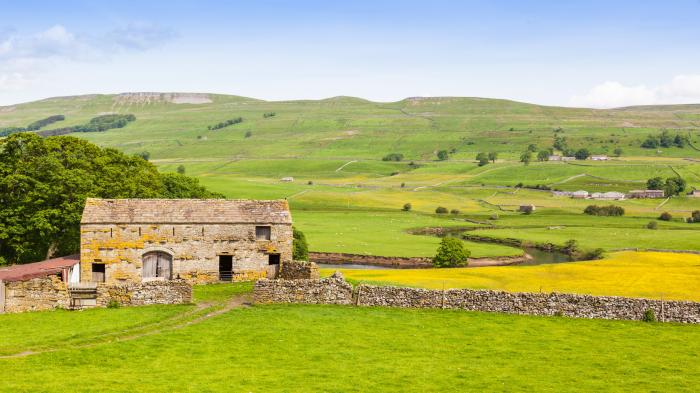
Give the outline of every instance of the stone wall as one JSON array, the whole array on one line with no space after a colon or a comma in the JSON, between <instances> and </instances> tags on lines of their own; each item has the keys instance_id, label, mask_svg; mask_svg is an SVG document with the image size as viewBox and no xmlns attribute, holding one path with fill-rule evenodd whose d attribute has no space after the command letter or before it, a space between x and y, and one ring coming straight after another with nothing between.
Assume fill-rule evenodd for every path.
<instances>
[{"instance_id":1,"label":"stone wall","mask_svg":"<svg viewBox=\"0 0 700 393\"><path fill-rule=\"evenodd\" d=\"M320 280L300 280L296 281L268 280L259 281L255 286L254 297L256 302L265 303L293 303L354 304L360 306L379 306L413 308L438 308L548 316L566 316L570 317L627 320L641 320L646 310L652 310L660 321L688 323L700 323L700 303L679 301L666 301L618 297L608 297L554 293L512 293L500 291L459 289L445 291L385 286L360 285L354 289L339 276L335 275L331 278Z\"/></svg>"},{"instance_id":2,"label":"stone wall","mask_svg":"<svg viewBox=\"0 0 700 393\"><path fill-rule=\"evenodd\" d=\"M56 308L68 308L70 304L70 300L65 283L58 277L51 276L47 278L36 278L31 280L10 282L5 283L5 304L4 311L8 313L12 313L28 311L37 311L48 310Z\"/></svg>"},{"instance_id":3,"label":"stone wall","mask_svg":"<svg viewBox=\"0 0 700 393\"><path fill-rule=\"evenodd\" d=\"M118 285L99 284L94 294L95 304L99 307L105 307L113 300L124 306L133 306L157 304L180 304L192 302L192 286L185 280L164 280L139 283L129 283ZM58 308L71 309L71 298L69 290L65 283L56 277L52 276L47 278L37 278L30 280L5 283L5 298L4 311L8 313L49 310Z\"/></svg>"},{"instance_id":4,"label":"stone wall","mask_svg":"<svg viewBox=\"0 0 700 393\"><path fill-rule=\"evenodd\" d=\"M290 262L283 262L276 278L286 280L309 279L320 279L319 267L314 262L296 261L292 261Z\"/></svg>"},{"instance_id":5,"label":"stone wall","mask_svg":"<svg viewBox=\"0 0 700 393\"><path fill-rule=\"evenodd\" d=\"M383 266L395 268L433 268L432 258L424 257L392 257L365 255L342 253L318 252L309 252L309 260L321 264L351 264L362 265Z\"/></svg>"},{"instance_id":6,"label":"stone wall","mask_svg":"<svg viewBox=\"0 0 700 393\"><path fill-rule=\"evenodd\" d=\"M311 279L291 280L271 280L265 279L257 281L254 287L254 298L256 303L295 303L318 304L338 304L345 305L352 304L353 300L353 287L343 279L342 275L336 273L331 277L318 280Z\"/></svg>"},{"instance_id":7,"label":"stone wall","mask_svg":"<svg viewBox=\"0 0 700 393\"><path fill-rule=\"evenodd\" d=\"M292 261L292 229L290 224L272 224L270 240L256 240L255 224L159 224L155 225L121 224L82 224L81 229L81 281L88 282L92 280L92 263L104 263L106 283L111 284L141 281L143 264L142 257L145 253L152 251L162 251L172 256L172 278L181 278L194 283L204 283L218 281L219 255L232 255L234 278L240 276L248 277L252 275L259 277L268 275L268 254L280 254L281 262Z\"/></svg>"},{"instance_id":8,"label":"stone wall","mask_svg":"<svg viewBox=\"0 0 700 393\"><path fill-rule=\"evenodd\" d=\"M97 292L97 302L98 306L107 306L111 301L115 301L124 306L134 306L160 304L184 304L192 302L192 287L186 280L161 280L139 283L130 283L122 285L113 286L105 285L98 285Z\"/></svg>"}]
</instances>

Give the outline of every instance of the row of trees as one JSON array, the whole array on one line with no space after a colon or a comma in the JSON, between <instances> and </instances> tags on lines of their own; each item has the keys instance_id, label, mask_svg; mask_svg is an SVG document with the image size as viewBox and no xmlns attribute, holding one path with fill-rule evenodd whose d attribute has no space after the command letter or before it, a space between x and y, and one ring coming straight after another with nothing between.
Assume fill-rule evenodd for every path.
<instances>
[{"instance_id":1,"label":"row of trees","mask_svg":"<svg viewBox=\"0 0 700 393\"><path fill-rule=\"evenodd\" d=\"M221 129L227 127L231 125L238 124L243 122L243 118L241 117L237 117L237 118L226 120L227 121L216 123L218 124L208 126L208 130L216 130Z\"/></svg>"},{"instance_id":2,"label":"row of trees","mask_svg":"<svg viewBox=\"0 0 700 393\"><path fill-rule=\"evenodd\" d=\"M65 120L65 115L54 115L31 123L26 127L10 127L0 128L0 137L5 137L17 133L29 131L34 131L38 130L43 127L56 122Z\"/></svg>"},{"instance_id":3,"label":"row of trees","mask_svg":"<svg viewBox=\"0 0 700 393\"><path fill-rule=\"evenodd\" d=\"M484 153L485 152L481 152L476 155L476 160L478 161L478 165L481 166L487 165L490 162L495 163L495 162L498 157L498 153L494 152Z\"/></svg>"},{"instance_id":4,"label":"row of trees","mask_svg":"<svg viewBox=\"0 0 700 393\"><path fill-rule=\"evenodd\" d=\"M653 149L661 147L666 148L674 147L683 148L688 142L688 138L685 136L679 134L671 135L669 131L665 130L657 135L649 135L646 140L644 140L640 147L645 148Z\"/></svg>"},{"instance_id":5,"label":"row of trees","mask_svg":"<svg viewBox=\"0 0 700 393\"><path fill-rule=\"evenodd\" d=\"M85 124L62 128L43 131L38 134L43 136L54 136L63 135L75 132L103 132L111 129L122 128L137 119L133 114L110 114L108 115L103 115L92 118L89 122Z\"/></svg>"},{"instance_id":6,"label":"row of trees","mask_svg":"<svg viewBox=\"0 0 700 393\"><path fill-rule=\"evenodd\" d=\"M41 260L54 255L66 255L79 251L79 225L85 201L87 197L112 198L223 198L221 194L210 192L195 179L177 173L160 174L154 165L138 156L125 154L110 148L101 148L82 139L67 136L42 138L33 133L18 133L0 141L0 238L0 264L11 263L23 263Z\"/></svg>"},{"instance_id":7,"label":"row of trees","mask_svg":"<svg viewBox=\"0 0 700 393\"><path fill-rule=\"evenodd\" d=\"M602 216L623 216L625 212L624 208L617 206L613 205L603 206L593 205L589 205L584 209L584 213L589 215Z\"/></svg>"}]
</instances>

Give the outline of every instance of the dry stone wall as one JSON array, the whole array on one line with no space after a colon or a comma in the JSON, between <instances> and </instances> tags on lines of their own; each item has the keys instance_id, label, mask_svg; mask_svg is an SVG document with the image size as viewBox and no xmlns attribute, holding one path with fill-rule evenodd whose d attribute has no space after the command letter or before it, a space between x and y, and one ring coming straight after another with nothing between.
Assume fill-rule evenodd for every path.
<instances>
[{"instance_id":1,"label":"dry stone wall","mask_svg":"<svg viewBox=\"0 0 700 393\"><path fill-rule=\"evenodd\" d=\"M532 315L625 320L641 320L647 310L652 310L659 321L687 323L700 323L700 303L679 301L666 301L619 297L610 297L555 293L512 293L500 291L459 289L445 291L385 286L360 285L354 289L337 273L332 278L318 280L261 280L256 284L254 294L255 301L261 303L353 304L360 306L378 306L412 308L437 308Z\"/></svg>"},{"instance_id":2,"label":"dry stone wall","mask_svg":"<svg viewBox=\"0 0 700 393\"><path fill-rule=\"evenodd\" d=\"M116 285L99 284L95 290L94 303L99 307L107 306L111 301L115 301L124 306L135 306L157 304L180 304L192 302L192 286L186 280L164 280L139 283L131 283ZM5 295L4 312L11 313L49 310L58 308L71 309L71 294L66 284L58 278L53 276L46 278L37 278L30 280L5 283Z\"/></svg>"},{"instance_id":3,"label":"dry stone wall","mask_svg":"<svg viewBox=\"0 0 700 393\"><path fill-rule=\"evenodd\" d=\"M337 273L333 276L319 280L310 279L290 280L272 280L264 279L257 281L254 287L254 298L256 303L295 303L318 304L333 304L348 305L353 303L353 287L343 279L342 275Z\"/></svg>"},{"instance_id":4,"label":"dry stone wall","mask_svg":"<svg viewBox=\"0 0 700 393\"><path fill-rule=\"evenodd\" d=\"M283 262L276 278L286 280L309 279L320 279L319 267L314 262L297 261L291 262Z\"/></svg>"}]
</instances>

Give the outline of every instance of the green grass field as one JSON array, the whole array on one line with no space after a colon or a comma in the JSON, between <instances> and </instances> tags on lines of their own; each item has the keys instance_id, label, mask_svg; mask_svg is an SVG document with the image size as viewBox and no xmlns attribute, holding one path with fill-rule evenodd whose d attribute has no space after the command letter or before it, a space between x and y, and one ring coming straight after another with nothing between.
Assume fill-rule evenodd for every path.
<instances>
[{"instance_id":1,"label":"green grass field","mask_svg":"<svg viewBox=\"0 0 700 393\"><path fill-rule=\"evenodd\" d=\"M408 99L391 103L379 103L342 96L326 100L270 102L235 96L212 95L209 104L175 104L164 101L142 103L127 97L100 95L49 99L0 109L0 127L21 126L48 115L65 114L64 126L84 123L99 113L133 113L138 119L124 128L98 133L81 133L76 136L130 153L150 152L152 162L163 171L174 171L180 165L210 188L233 198L288 198L296 224L306 232L312 250L391 256L431 256L435 251L438 239L407 234L407 230L428 226L478 226L480 235L560 244L575 238L583 248L649 248L699 250L700 225L681 222L694 210L700 210L700 198L676 197L669 200L637 200L613 202L626 208L626 217L619 219L583 216L582 211L590 203L609 203L554 197L548 192L513 188L514 184L542 184L563 190L626 191L644 187L647 178L682 175L690 187L700 187L700 152L692 146L700 146L700 105L662 106L604 110L547 107L502 100L471 98L442 98ZM594 154L611 154L615 148L623 148L623 155L608 162L534 163L524 167L517 159L530 142L542 149L550 147L555 134L567 138L570 148L588 147ZM658 134L662 128L687 136L694 145L683 148L643 149L638 146L649 134ZM521 251L506 247L469 243L473 256L515 255ZM664 210L673 213L675 222L660 224L655 232L644 228ZM479 168L474 160L477 152L498 152L498 161ZM207 130L208 125L240 115L245 121L216 131ZM535 204L538 212L528 217L515 212L520 204ZM438 206L460 210L460 214L438 217L433 213ZM387 162L380 159L390 153L402 153L405 158L400 162ZM436 161L437 150L453 151L448 161ZM404 203L412 203L412 212L400 212ZM282 177L294 176L294 183L279 182ZM275 112L275 117L263 118L265 112Z\"/></svg>"},{"instance_id":2,"label":"green grass field","mask_svg":"<svg viewBox=\"0 0 700 393\"><path fill-rule=\"evenodd\" d=\"M97 309L80 312L55 311L0 316L0 349L4 355L28 351L41 352L29 356L0 359L2 372L1 392L71 391L76 392L137 390L141 392L188 391L318 391L340 392L376 390L410 392L441 391L640 391L695 392L700 381L700 331L696 326L671 324L535 317L442 310L418 310L332 306L272 305L239 308L186 325L168 328L168 322L176 313L184 321L195 306L152 306L124 309ZM194 297L216 303L250 289L229 284L196 288ZM143 336L129 337L128 326L141 323ZM80 341L70 341L70 326L81 326ZM27 339L27 331L37 331L35 338ZM110 341L99 338L111 332Z\"/></svg>"}]
</instances>

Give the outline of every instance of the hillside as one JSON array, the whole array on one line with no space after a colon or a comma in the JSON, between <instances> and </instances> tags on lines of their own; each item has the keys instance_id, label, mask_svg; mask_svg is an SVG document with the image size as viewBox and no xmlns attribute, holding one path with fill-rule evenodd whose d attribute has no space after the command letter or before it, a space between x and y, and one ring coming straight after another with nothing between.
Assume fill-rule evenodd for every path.
<instances>
[{"instance_id":1,"label":"hillside","mask_svg":"<svg viewBox=\"0 0 700 393\"><path fill-rule=\"evenodd\" d=\"M146 152L161 171L175 171L180 165L212 190L237 198L289 198L296 224L308 233L312 250L398 256L431 256L439 239L435 237L410 235L408 229L430 226L477 226L482 234L496 238L513 237L534 242L562 243L574 238L586 249L601 247L607 250L641 247L700 251L698 225L682 222L692 211L700 209L700 198L675 197L668 200L631 200L615 202L627 210L623 218L593 218L580 213L591 201L554 197L547 191L512 187L517 184L538 185L564 190L621 191L644 188L649 177L684 177L688 190L700 184L700 105L630 107L607 110L552 107L495 99L447 97L409 98L397 102L381 103L350 97L335 97L323 100L267 101L228 95L178 93L130 93L117 95L94 95L55 98L0 108L0 127L22 127L53 115L64 115L66 119L39 130L84 125L94 118L108 114L134 115L136 119L123 127L101 132L85 132L70 134L96 143L134 154ZM579 161L568 163L534 161L525 167L518 158L533 143L537 152L551 147L555 137L564 138L571 149L587 148L591 153L612 155L617 148L623 149L621 157L605 162ZM686 146L648 149L639 147L649 135L658 135L664 130L688 138ZM495 244L467 243L475 256L514 255L523 251ZM498 152L497 162L480 167L474 159L478 152ZM663 211L671 212L675 220L660 223L656 232L644 228ZM536 204L538 211L530 217L516 214L517 206L526 203ZM458 212L453 215L434 215L438 205ZM382 161L383 156L394 153L403 155L403 161ZM437 151L449 151L448 160L437 161ZM400 211L405 202L412 205L411 213ZM294 182L279 182L282 177L294 177Z\"/></svg>"}]
</instances>

